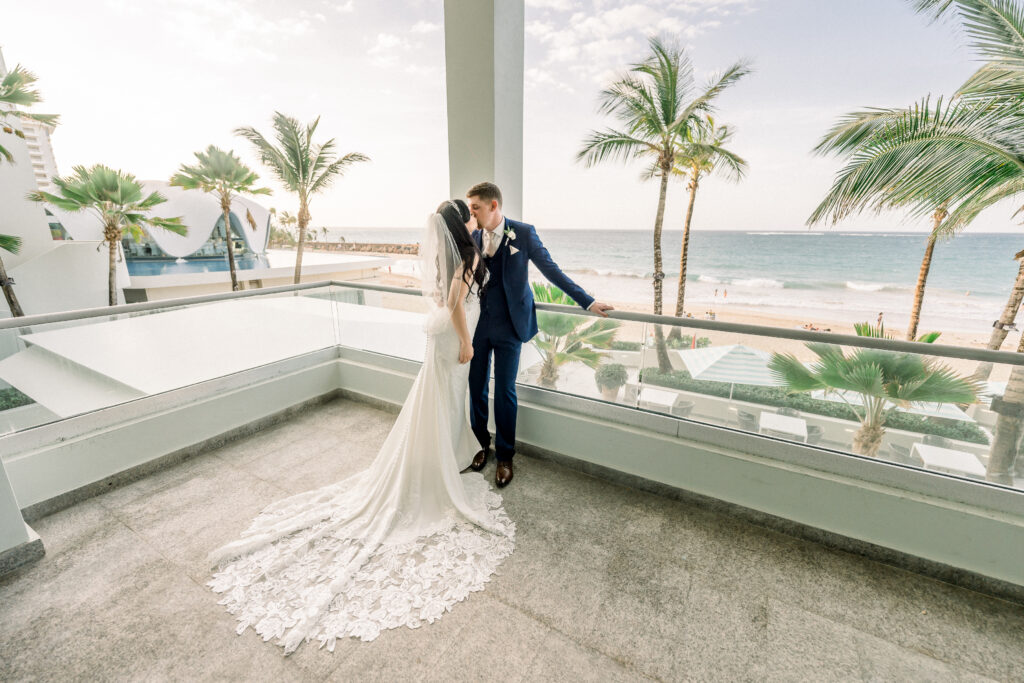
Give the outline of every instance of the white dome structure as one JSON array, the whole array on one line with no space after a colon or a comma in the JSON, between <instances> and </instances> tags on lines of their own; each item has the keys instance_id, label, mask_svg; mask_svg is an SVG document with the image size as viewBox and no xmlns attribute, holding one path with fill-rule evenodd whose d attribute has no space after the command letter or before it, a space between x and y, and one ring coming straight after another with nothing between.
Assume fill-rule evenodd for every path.
<instances>
[{"instance_id":1,"label":"white dome structure","mask_svg":"<svg viewBox=\"0 0 1024 683\"><path fill-rule=\"evenodd\" d=\"M210 238L222 216L218 198L213 194L171 186L167 181L142 181L145 193L158 192L168 200L154 209L151 215L163 217L180 216L189 233L184 237L157 227L147 231L157 246L170 257L185 258L200 250ZM270 215L268 210L250 199L236 196L231 205L231 226L245 243L248 251L259 254L265 252L269 236ZM102 227L98 217L92 212L69 212L53 207L48 207L74 240L103 240Z\"/></svg>"}]
</instances>

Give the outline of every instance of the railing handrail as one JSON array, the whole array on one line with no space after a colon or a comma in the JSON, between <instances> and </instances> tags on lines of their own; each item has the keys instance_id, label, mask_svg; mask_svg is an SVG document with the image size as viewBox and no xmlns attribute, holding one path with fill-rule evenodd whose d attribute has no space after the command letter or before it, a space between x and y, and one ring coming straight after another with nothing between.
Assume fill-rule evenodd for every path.
<instances>
[{"instance_id":1,"label":"railing handrail","mask_svg":"<svg viewBox=\"0 0 1024 683\"><path fill-rule=\"evenodd\" d=\"M325 287L335 284L330 281L315 282L284 285L257 289L201 295L93 308L0 319L0 331L9 329L98 317L165 308L171 308L223 300Z\"/></svg>"},{"instance_id":2,"label":"railing handrail","mask_svg":"<svg viewBox=\"0 0 1024 683\"><path fill-rule=\"evenodd\" d=\"M866 337L839 333L810 331L742 323L734 323L625 311L612 311L609 317L618 320L794 340L894 351L1020 366L1024 366L1024 354L1010 351L998 351L968 347ZM411 296L423 296L418 288L393 286L351 281L337 281L331 280L187 297L19 317L0 320L0 331L31 326L197 304L271 294L277 294L331 286ZM537 309L543 311L598 317L595 313L573 306L537 303Z\"/></svg>"},{"instance_id":3,"label":"railing handrail","mask_svg":"<svg viewBox=\"0 0 1024 683\"><path fill-rule=\"evenodd\" d=\"M1024 365L1024 353L901 340L874 338L848 334L809 331L743 323L734 323L625 311L612 311L608 316L613 319L664 325L796 340L914 353L924 355L1017 365ZM368 284L345 281L334 281L339 286L410 295L423 295L418 289ZM575 306L541 303L535 303L537 310L595 317L600 317L595 313Z\"/></svg>"}]
</instances>

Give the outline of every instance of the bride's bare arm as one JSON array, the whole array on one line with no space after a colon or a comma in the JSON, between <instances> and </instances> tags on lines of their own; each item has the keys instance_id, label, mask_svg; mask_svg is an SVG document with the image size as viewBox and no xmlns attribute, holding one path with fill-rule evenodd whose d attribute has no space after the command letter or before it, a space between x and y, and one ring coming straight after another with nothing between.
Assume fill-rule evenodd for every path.
<instances>
[{"instance_id":1,"label":"bride's bare arm","mask_svg":"<svg viewBox=\"0 0 1024 683\"><path fill-rule=\"evenodd\" d=\"M448 301L454 301L454 307L452 311L452 321L460 340L459 363L465 363L472 359L473 354L472 345L472 339L470 335L466 318L464 303L470 287L471 277L467 276L464 267L460 267L453 278ZM473 266L475 270L477 264L475 260Z\"/></svg>"}]
</instances>

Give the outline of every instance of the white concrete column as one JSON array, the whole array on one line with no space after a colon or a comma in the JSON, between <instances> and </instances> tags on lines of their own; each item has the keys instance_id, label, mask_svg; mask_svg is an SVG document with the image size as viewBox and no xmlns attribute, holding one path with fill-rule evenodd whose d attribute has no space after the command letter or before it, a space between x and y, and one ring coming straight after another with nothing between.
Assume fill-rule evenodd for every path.
<instances>
[{"instance_id":1,"label":"white concrete column","mask_svg":"<svg viewBox=\"0 0 1024 683\"><path fill-rule=\"evenodd\" d=\"M524 0L445 0L445 42L450 190L452 197L463 197L470 186L481 181L495 182L502 189L504 214L515 219L522 219L523 156L524 28Z\"/></svg>"},{"instance_id":2,"label":"white concrete column","mask_svg":"<svg viewBox=\"0 0 1024 683\"><path fill-rule=\"evenodd\" d=\"M0 461L0 557L7 551L30 541L29 529L24 520L5 469L3 463Z\"/></svg>"}]
</instances>

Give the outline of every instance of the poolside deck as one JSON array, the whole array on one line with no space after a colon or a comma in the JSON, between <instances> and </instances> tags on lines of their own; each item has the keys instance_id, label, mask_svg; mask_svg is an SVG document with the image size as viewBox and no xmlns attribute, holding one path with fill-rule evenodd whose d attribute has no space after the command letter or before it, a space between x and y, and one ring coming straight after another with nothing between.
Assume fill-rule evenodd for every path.
<instances>
[{"instance_id":1,"label":"poolside deck","mask_svg":"<svg viewBox=\"0 0 1024 683\"><path fill-rule=\"evenodd\" d=\"M1017 680L1024 669L1024 608L765 529L694 505L615 485L545 461L520 456L513 485L503 491L507 510L518 525L516 550L483 592L475 593L432 626L388 631L374 642L341 641L333 654L309 642L288 658L250 631L235 636L235 622L206 586L205 552L235 537L263 506L281 497L334 481L366 466L389 429L395 415L354 401L336 400L297 418L32 523L47 547L45 558L0 580L0 668L4 680L500 680L930 680Z\"/></svg>"}]
</instances>

